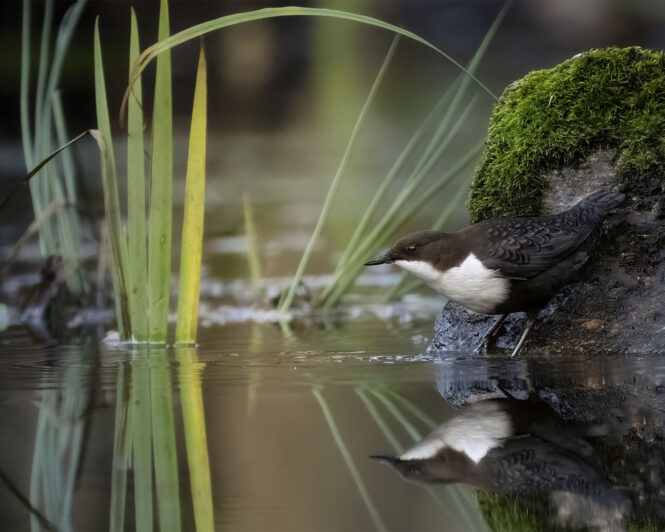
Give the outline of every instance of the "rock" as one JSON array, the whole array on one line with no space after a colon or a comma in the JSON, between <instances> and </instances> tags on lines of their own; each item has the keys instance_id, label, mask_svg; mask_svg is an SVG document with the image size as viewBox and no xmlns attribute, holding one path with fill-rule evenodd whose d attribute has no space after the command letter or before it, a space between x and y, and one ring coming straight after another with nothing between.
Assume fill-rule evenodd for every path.
<instances>
[{"instance_id":1,"label":"rock","mask_svg":"<svg viewBox=\"0 0 665 532\"><path fill-rule=\"evenodd\" d=\"M591 257L541 313L522 353L587 351L594 352L646 353L665 351L665 207L665 143L661 142L665 124L665 90L653 90L665 86L665 54L636 48L593 50L551 69L531 73L505 90L496 106L490 122L488 140L472 186L469 205L473 221L491 217L561 213L592 192L604 188L621 188L628 196L582 247ZM471 350L495 318L480 317L449 303L438 316L430 351ZM515 344L524 318L510 315L496 346L510 348Z\"/></svg>"}]
</instances>

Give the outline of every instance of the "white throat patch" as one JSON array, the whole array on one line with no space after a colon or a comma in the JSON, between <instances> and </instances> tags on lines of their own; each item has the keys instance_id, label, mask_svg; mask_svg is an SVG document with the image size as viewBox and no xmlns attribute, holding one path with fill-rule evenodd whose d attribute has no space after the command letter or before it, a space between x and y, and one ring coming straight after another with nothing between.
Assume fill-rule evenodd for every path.
<instances>
[{"instance_id":1,"label":"white throat patch","mask_svg":"<svg viewBox=\"0 0 665 532\"><path fill-rule=\"evenodd\" d=\"M425 261L418 261L396 260L395 264L424 280L429 286L472 311L483 314L493 314L496 306L505 301L508 295L509 281L500 275L497 271L486 268L474 254L470 253L461 264L442 273Z\"/></svg>"},{"instance_id":2,"label":"white throat patch","mask_svg":"<svg viewBox=\"0 0 665 532\"><path fill-rule=\"evenodd\" d=\"M466 454L470 459L476 463L480 462L490 450L500 445L502 440L512 435L512 429L509 415L495 402L480 402L465 408L456 416L441 425L420 442L399 457L403 460L428 459L437 455L442 448L447 447Z\"/></svg>"}]
</instances>

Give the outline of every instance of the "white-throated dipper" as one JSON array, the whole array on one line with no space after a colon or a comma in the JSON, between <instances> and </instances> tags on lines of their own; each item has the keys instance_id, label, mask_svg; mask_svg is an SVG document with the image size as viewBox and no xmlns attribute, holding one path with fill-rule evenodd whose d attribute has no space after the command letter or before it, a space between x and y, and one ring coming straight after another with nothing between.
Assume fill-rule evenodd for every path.
<instances>
[{"instance_id":1,"label":"white-throated dipper","mask_svg":"<svg viewBox=\"0 0 665 532\"><path fill-rule=\"evenodd\" d=\"M381 258L367 262L367 266L392 263L423 279L430 287L471 311L482 314L497 314L501 315L484 336L479 346L483 346L488 338L496 333L508 314L515 312L527 312L527 325L512 354L516 355L522 347L535 321L538 312L568 280L573 272L583 265L587 257L583 252L575 252L610 211L625 199L624 193L602 190L591 194L569 210L558 215L491 219L474 224L454 233L431 231L417 232L402 238Z\"/></svg>"}]
</instances>

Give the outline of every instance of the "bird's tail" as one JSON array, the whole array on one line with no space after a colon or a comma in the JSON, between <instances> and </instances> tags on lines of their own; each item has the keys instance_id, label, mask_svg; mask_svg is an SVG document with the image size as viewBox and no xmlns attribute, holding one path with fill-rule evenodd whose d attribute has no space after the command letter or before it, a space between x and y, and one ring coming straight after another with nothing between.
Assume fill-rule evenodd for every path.
<instances>
[{"instance_id":1,"label":"bird's tail","mask_svg":"<svg viewBox=\"0 0 665 532\"><path fill-rule=\"evenodd\" d=\"M607 214L610 211L622 203L625 198L625 194L621 192L616 192L608 190L600 190L593 193L582 200L568 212L574 212L580 219L579 221L583 223L596 223L601 221Z\"/></svg>"}]
</instances>

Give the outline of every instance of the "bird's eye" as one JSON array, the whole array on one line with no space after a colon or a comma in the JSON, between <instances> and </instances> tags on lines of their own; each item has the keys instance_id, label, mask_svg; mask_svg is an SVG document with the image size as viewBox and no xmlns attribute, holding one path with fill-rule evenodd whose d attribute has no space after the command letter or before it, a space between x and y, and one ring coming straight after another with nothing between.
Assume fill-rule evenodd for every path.
<instances>
[{"instance_id":1,"label":"bird's eye","mask_svg":"<svg viewBox=\"0 0 665 532\"><path fill-rule=\"evenodd\" d=\"M406 247L406 251L411 254L415 252L417 247L415 244L411 244Z\"/></svg>"}]
</instances>

